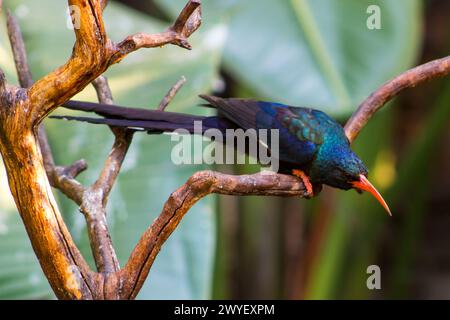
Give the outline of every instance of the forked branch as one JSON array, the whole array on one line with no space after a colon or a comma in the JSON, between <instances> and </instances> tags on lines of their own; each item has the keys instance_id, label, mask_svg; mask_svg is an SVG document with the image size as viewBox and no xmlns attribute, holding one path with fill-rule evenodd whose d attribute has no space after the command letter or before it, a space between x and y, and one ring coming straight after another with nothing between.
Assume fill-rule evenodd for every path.
<instances>
[{"instance_id":1,"label":"forked branch","mask_svg":"<svg viewBox=\"0 0 450 320\"><path fill-rule=\"evenodd\" d=\"M174 24L167 31L157 34L150 34L140 33L129 37L117 44L110 40L106 34L102 17L102 11L107 2L95 0L69 0L69 5L80 8L79 28L75 28L76 40L72 56L66 64L44 77L31 87L28 98L33 102L31 121L35 124L41 122L44 117L58 106L62 104L79 92L100 75L111 65L120 61L128 54L141 48L150 48L159 47L167 44L171 44L190 49L191 47L187 39L201 24L201 0L189 0Z\"/></svg>"}]
</instances>

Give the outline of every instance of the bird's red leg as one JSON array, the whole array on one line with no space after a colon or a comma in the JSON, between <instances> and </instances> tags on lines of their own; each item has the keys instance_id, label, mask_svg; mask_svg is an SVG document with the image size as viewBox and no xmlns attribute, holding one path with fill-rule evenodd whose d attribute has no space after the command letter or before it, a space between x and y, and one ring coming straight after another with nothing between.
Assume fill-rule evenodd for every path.
<instances>
[{"instance_id":1,"label":"bird's red leg","mask_svg":"<svg viewBox=\"0 0 450 320\"><path fill-rule=\"evenodd\" d=\"M293 175L301 179L305 186L308 194L310 195L308 196L313 196L313 187L308 176L301 170L299 169L293 169L292 172Z\"/></svg>"}]
</instances>

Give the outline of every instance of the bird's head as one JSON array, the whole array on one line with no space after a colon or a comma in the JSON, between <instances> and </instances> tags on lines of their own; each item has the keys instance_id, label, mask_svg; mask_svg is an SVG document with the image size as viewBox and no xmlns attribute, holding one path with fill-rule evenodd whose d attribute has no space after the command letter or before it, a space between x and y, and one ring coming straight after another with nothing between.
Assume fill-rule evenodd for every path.
<instances>
[{"instance_id":1,"label":"bird's head","mask_svg":"<svg viewBox=\"0 0 450 320\"><path fill-rule=\"evenodd\" d=\"M359 192L366 191L370 193L375 197L388 213L391 216L391 212L386 202L378 191L370 182L367 177L368 173L368 169L355 153L349 148L338 148L338 150L332 150L332 153L326 152L333 155L321 162L325 163L327 170L320 169L321 172L326 172L326 174L322 176L322 183L341 189L347 190L352 188Z\"/></svg>"}]
</instances>

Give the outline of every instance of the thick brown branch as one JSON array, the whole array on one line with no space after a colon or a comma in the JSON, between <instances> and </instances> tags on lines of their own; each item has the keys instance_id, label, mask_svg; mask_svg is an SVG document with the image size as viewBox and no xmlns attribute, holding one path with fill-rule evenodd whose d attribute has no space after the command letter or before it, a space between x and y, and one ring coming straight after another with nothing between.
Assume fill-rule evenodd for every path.
<instances>
[{"instance_id":1,"label":"thick brown branch","mask_svg":"<svg viewBox=\"0 0 450 320\"><path fill-rule=\"evenodd\" d=\"M25 46L20 26L16 18L7 10L7 29L15 63L17 73L20 85L23 88L28 88L33 85L33 81L31 71L29 67ZM54 166L54 162L53 158L44 127L41 125L38 131L39 139L45 167L48 175L52 175L52 171Z\"/></svg>"},{"instance_id":2,"label":"thick brown branch","mask_svg":"<svg viewBox=\"0 0 450 320\"><path fill-rule=\"evenodd\" d=\"M172 44L190 49L187 39L200 25L201 21L200 0L190 0L183 10L173 26L163 33L151 35L142 33L128 37L123 41L116 45L111 42L106 35L101 14L106 2L95 0L69 0L69 5L79 7L81 14L79 24L80 28L75 28L76 40L72 56L67 63L38 81L29 89L29 98L32 106L27 119L33 125L40 123L45 116L58 106L62 104L84 88L107 69L111 65L118 62L128 54L141 48L148 48L157 47L167 44Z\"/></svg>"},{"instance_id":3,"label":"thick brown branch","mask_svg":"<svg viewBox=\"0 0 450 320\"><path fill-rule=\"evenodd\" d=\"M179 15L177 19L171 29L177 33L184 36L186 38L192 34L200 27L202 18L201 17L201 0L190 0L183 9Z\"/></svg>"},{"instance_id":4,"label":"thick brown branch","mask_svg":"<svg viewBox=\"0 0 450 320\"><path fill-rule=\"evenodd\" d=\"M4 160L7 169L11 190L35 251L43 269L55 293L59 298L70 299L91 299L96 297L96 282L94 276L73 242L69 233L62 219L50 190L42 159L42 147L49 148L46 139L39 149L36 140L38 135L22 121L26 109L30 105L26 98L25 89L10 88L8 94L9 100L1 104L11 109L16 108L14 113L6 112L2 113L0 149L3 155L7 154ZM32 85L32 78L27 62L25 48L17 21L8 12L8 31L20 82L25 87ZM44 160L47 166L53 166L53 159L50 153L45 153L49 156ZM44 131L40 129L39 135L42 141Z\"/></svg>"},{"instance_id":5,"label":"thick brown branch","mask_svg":"<svg viewBox=\"0 0 450 320\"><path fill-rule=\"evenodd\" d=\"M40 123L37 134L41 152L46 172L52 186L58 189L80 206L84 189L75 179L81 172L87 169L87 165L84 160L80 160L68 167L56 167L54 161L51 148L49 144L46 132L43 124ZM33 85L33 81L31 71L28 63L25 45L20 27L16 18L8 11L7 14L7 28L16 68L20 85L26 89Z\"/></svg>"},{"instance_id":6,"label":"thick brown branch","mask_svg":"<svg viewBox=\"0 0 450 320\"><path fill-rule=\"evenodd\" d=\"M58 106L86 87L92 81L106 70L109 65L109 51L111 44L105 33L102 16L102 9L99 0L69 0L69 5L79 8L79 28L74 28L76 36L76 42L74 47L72 56L67 63L38 81L29 89L29 97L32 108L29 115L32 125L39 123L45 116Z\"/></svg>"},{"instance_id":7,"label":"thick brown branch","mask_svg":"<svg viewBox=\"0 0 450 320\"><path fill-rule=\"evenodd\" d=\"M98 74L102 73L110 64L114 63L115 52L104 31L101 15L101 11L106 5L107 1L93 1L72 0L68 3L80 9L80 28L75 30L77 39L71 59L63 66L37 82L33 86L30 72L28 67L22 38L17 23L10 16L10 22L14 46L19 75L23 86L32 86L29 92L30 112L31 125L39 123L43 117L58 105L82 89ZM116 138L112 151L107 160L99 178L90 188L86 189L74 179L77 174L86 168L85 162L77 162L71 167L56 167L43 129L39 129L39 133L45 166L52 184L64 192L80 206L87 219L90 238L99 271L104 272L113 272L118 270L118 265L106 225L106 204L108 196L119 172L132 138L132 131L112 128ZM167 35L171 43L187 47L186 38L200 26L200 11L194 12L200 4L198 1L190 1L184 9L175 23L161 38L157 35L145 35L145 42L137 45L141 47L158 46L164 44ZM112 98L107 84L100 79L93 84L97 87L100 100L104 103L112 103Z\"/></svg>"},{"instance_id":8,"label":"thick brown branch","mask_svg":"<svg viewBox=\"0 0 450 320\"><path fill-rule=\"evenodd\" d=\"M134 131L126 128L116 128L112 127L111 129L115 136L115 140L111 151L105 163L100 176L94 184L93 187L98 190L101 190L102 196L102 203L105 205L110 192L120 172L122 165L132 141ZM102 104L106 104L113 105L114 102L110 88L106 77L101 76L94 81L93 84L96 90L99 101Z\"/></svg>"},{"instance_id":9,"label":"thick brown branch","mask_svg":"<svg viewBox=\"0 0 450 320\"><path fill-rule=\"evenodd\" d=\"M374 92L359 106L357 110L348 121L345 127L345 131L348 138L351 142L355 139L363 127L365 126L372 116L390 100L396 96L402 91L407 88L414 87L426 81L450 74L450 56L435 60L416 67L405 72L384 84Z\"/></svg>"},{"instance_id":10,"label":"thick brown branch","mask_svg":"<svg viewBox=\"0 0 450 320\"><path fill-rule=\"evenodd\" d=\"M112 105L114 103L112 94L107 78L104 76L100 76L92 82L92 84L96 90L98 101L103 104L110 104Z\"/></svg>"},{"instance_id":11,"label":"thick brown branch","mask_svg":"<svg viewBox=\"0 0 450 320\"><path fill-rule=\"evenodd\" d=\"M290 196L297 196L302 197L306 196L307 192L302 182L294 176L268 173L262 173L251 175L233 176L210 171L202 171L196 173L182 186L170 195L161 213L141 238L133 251L126 265L120 272L120 276L123 282L122 294L121 298L126 299L134 298L142 287L155 258L163 244L176 228L183 217L195 203L208 194L241 195Z\"/></svg>"},{"instance_id":12,"label":"thick brown branch","mask_svg":"<svg viewBox=\"0 0 450 320\"><path fill-rule=\"evenodd\" d=\"M84 186L75 179L79 174L87 169L87 163L82 159L75 162L70 166L52 166L46 171L50 172L49 179L51 183L52 187L56 188L59 190L78 205L81 205L84 193L86 189Z\"/></svg>"}]
</instances>

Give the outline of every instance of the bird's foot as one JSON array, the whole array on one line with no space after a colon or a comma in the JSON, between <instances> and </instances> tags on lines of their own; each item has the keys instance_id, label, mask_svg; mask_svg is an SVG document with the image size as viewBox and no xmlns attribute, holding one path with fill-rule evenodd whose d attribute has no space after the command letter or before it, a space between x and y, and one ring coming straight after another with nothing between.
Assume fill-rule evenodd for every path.
<instances>
[{"instance_id":1,"label":"bird's foot","mask_svg":"<svg viewBox=\"0 0 450 320\"><path fill-rule=\"evenodd\" d=\"M301 170L297 169L293 169L292 172L293 175L301 179L306 189L307 193L306 197L308 198L312 198L314 195L313 187L308 176Z\"/></svg>"}]
</instances>

